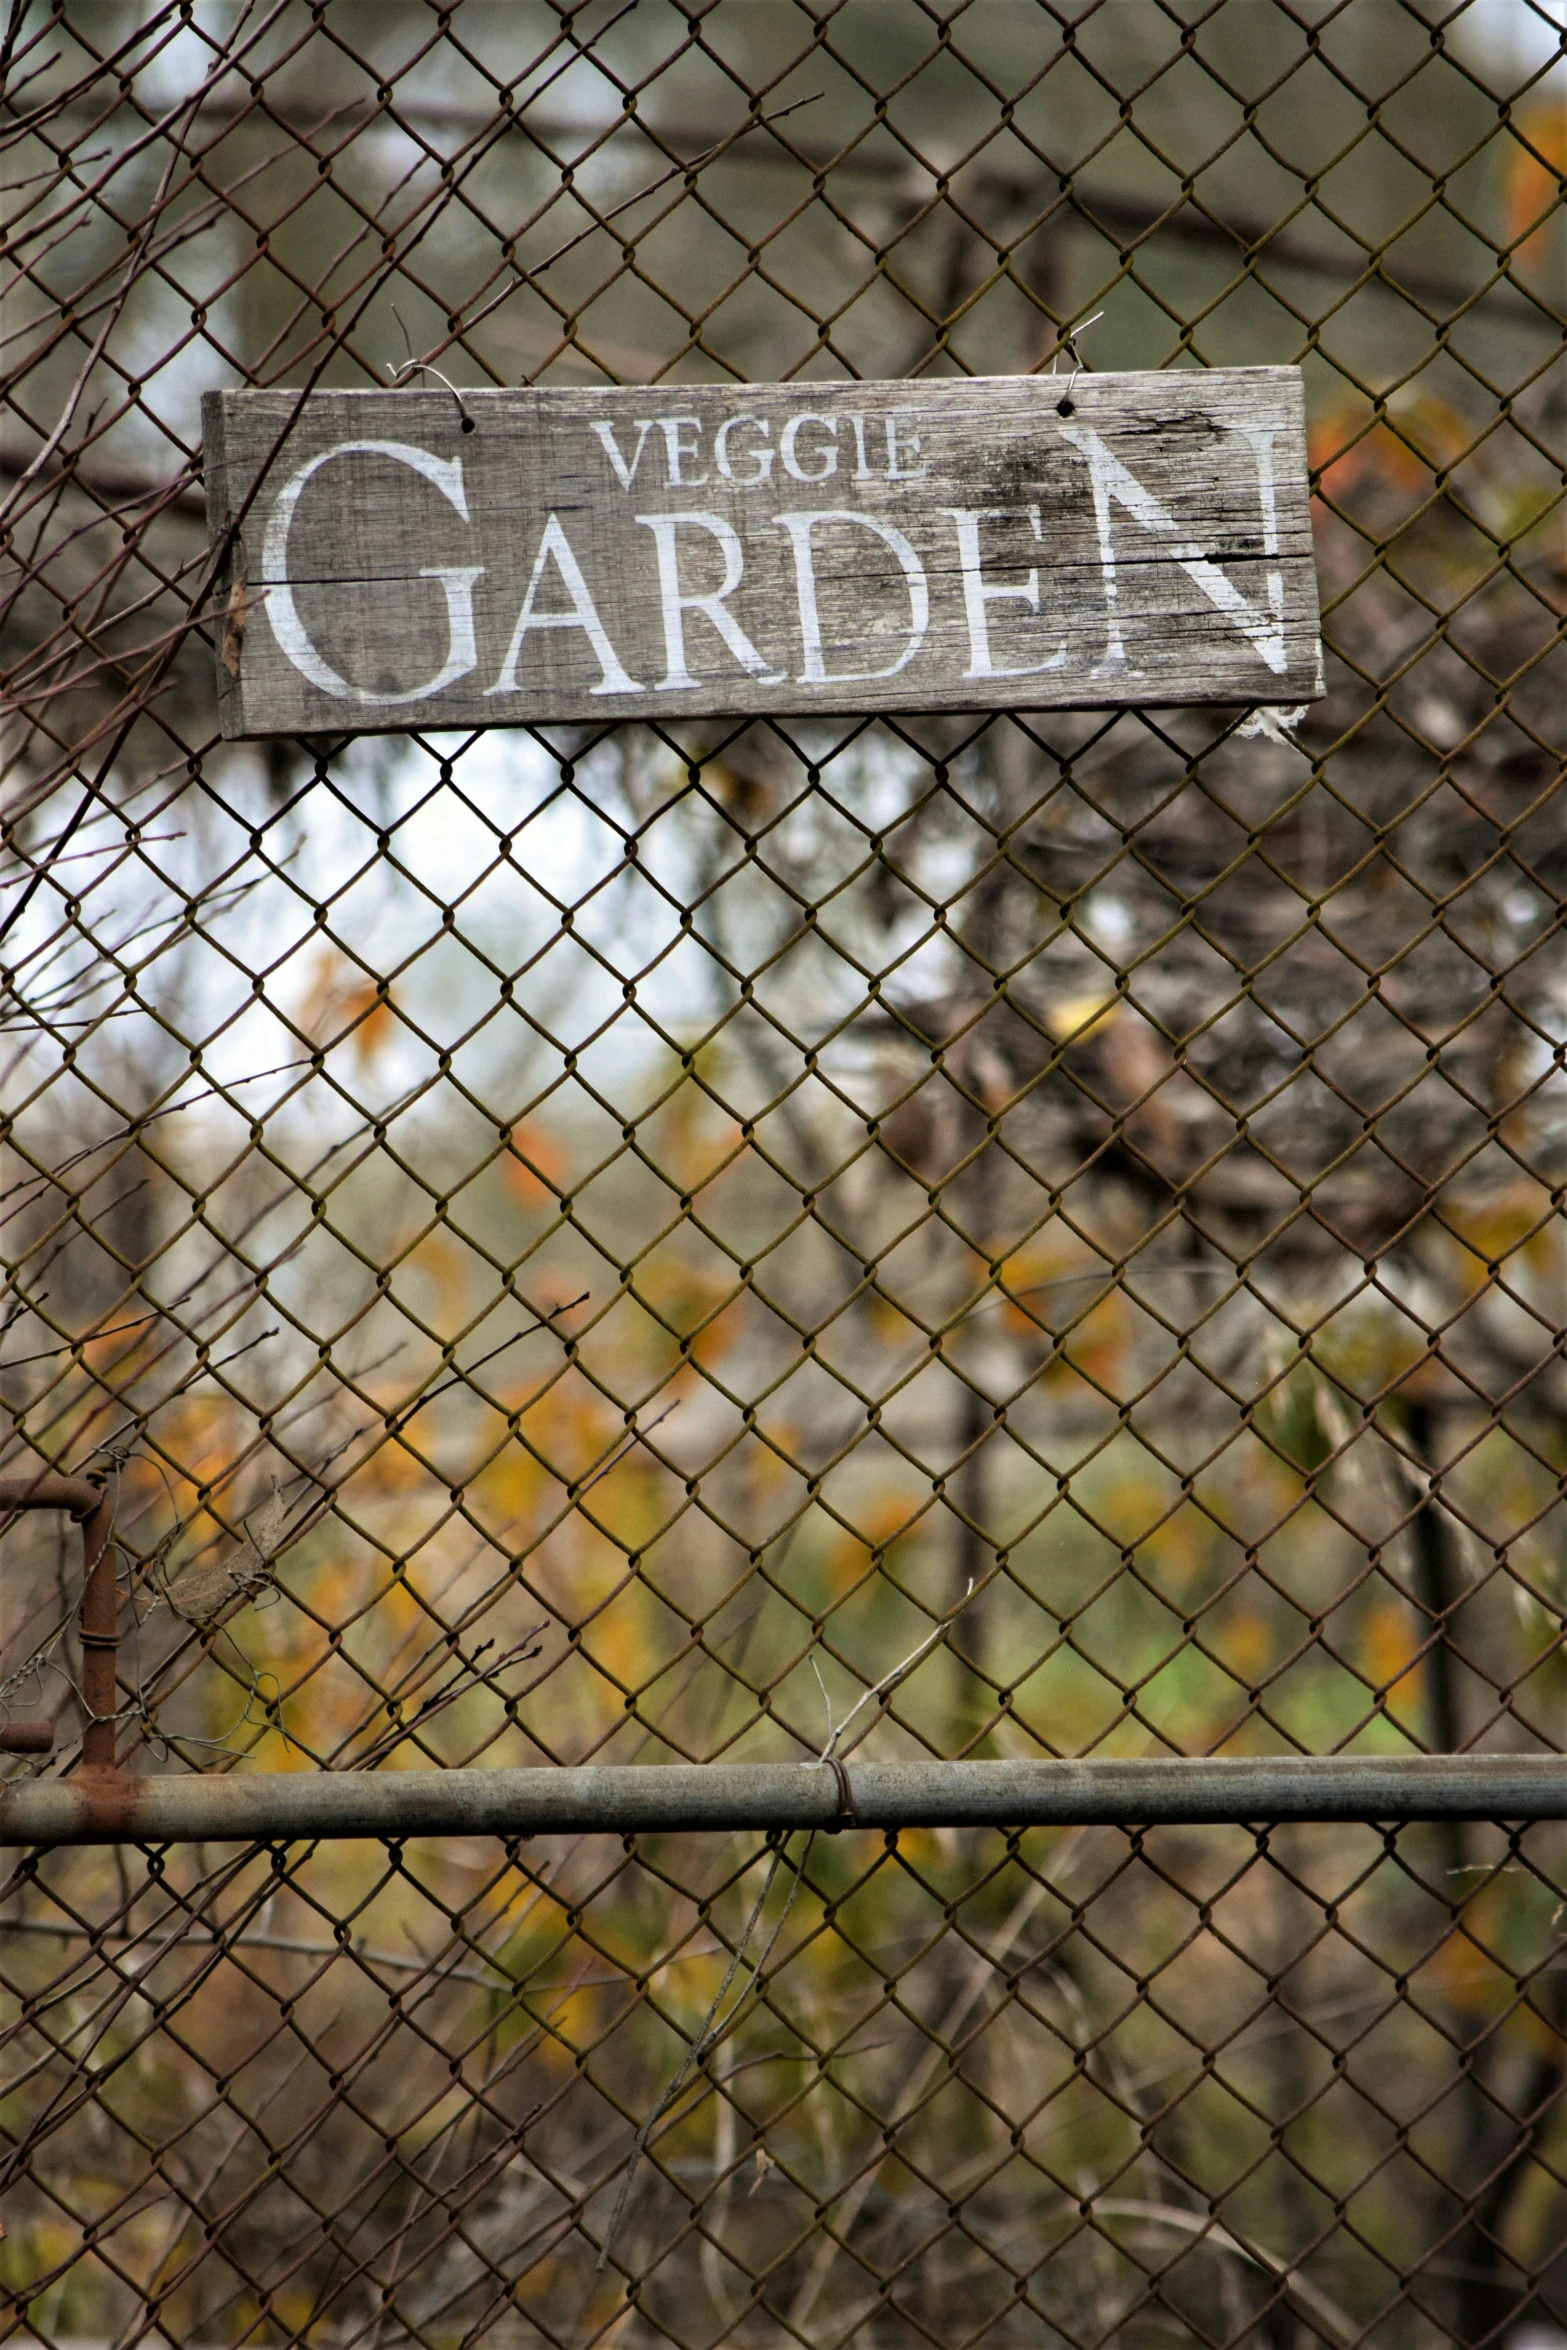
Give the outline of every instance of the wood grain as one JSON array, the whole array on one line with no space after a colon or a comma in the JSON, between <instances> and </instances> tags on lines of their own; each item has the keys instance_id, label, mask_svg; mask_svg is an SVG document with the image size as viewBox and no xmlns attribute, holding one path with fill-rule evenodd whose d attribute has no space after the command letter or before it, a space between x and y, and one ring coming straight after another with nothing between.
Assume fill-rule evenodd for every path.
<instances>
[{"instance_id":1,"label":"wood grain","mask_svg":"<svg viewBox=\"0 0 1567 2350\"><path fill-rule=\"evenodd\" d=\"M1004 378L937 383L467 392L423 391L207 394L203 404L209 535L230 550L219 592L218 690L224 735L420 730L614 718L1179 704L1303 704L1322 692L1300 376L1294 368L1077 376Z\"/></svg>"}]
</instances>

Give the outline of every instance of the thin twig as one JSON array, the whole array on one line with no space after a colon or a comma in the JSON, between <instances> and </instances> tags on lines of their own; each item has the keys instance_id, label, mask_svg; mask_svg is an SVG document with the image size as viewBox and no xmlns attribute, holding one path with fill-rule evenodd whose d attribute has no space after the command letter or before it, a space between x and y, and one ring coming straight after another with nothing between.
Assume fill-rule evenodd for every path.
<instances>
[{"instance_id":1,"label":"thin twig","mask_svg":"<svg viewBox=\"0 0 1567 2350\"><path fill-rule=\"evenodd\" d=\"M827 1710L828 1734L827 1740L815 1762L803 1767L818 1768L831 1764L838 1742L856 1714L874 1697L900 1682L928 1650L951 1626L966 1607L974 1589L974 1579L969 1577L961 1600L948 1616L943 1617L914 1649L883 1678L867 1689L835 1729L825 1687L818 1669L817 1676ZM815 1671L814 1652L810 1660Z\"/></svg>"},{"instance_id":2,"label":"thin twig","mask_svg":"<svg viewBox=\"0 0 1567 2350\"><path fill-rule=\"evenodd\" d=\"M617 2201L594 2268L601 2273L610 2258L640 2164L656 2126L683 2088L688 2076L733 2025L750 1991L760 1982L802 1880L814 1837L812 1830L782 1908L759 1957L751 1969L751 1981L726 2017L719 2021L719 2011L740 1966L786 1852L787 1836L778 1843L762 1886L714 1998L675 2075L639 2129L625 2168Z\"/></svg>"},{"instance_id":3,"label":"thin twig","mask_svg":"<svg viewBox=\"0 0 1567 2350\"><path fill-rule=\"evenodd\" d=\"M405 1719L394 1719L391 1727L358 1755L334 1767L363 1771L372 1768L436 1715L478 1688L493 1688L494 1676L510 1665L530 1661L541 1653L540 1645L526 1645L550 1627L547 1617L530 1625L519 1641L496 1657L493 1663L481 1670L478 1661L494 1644L493 1639L480 1644L470 1659L458 1659L451 1680L424 1701Z\"/></svg>"}]
</instances>

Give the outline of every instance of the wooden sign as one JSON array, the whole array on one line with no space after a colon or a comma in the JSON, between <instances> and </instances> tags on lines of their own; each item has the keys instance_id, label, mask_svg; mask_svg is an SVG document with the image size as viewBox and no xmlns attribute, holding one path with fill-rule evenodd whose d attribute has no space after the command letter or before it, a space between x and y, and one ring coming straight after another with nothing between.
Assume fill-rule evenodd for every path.
<instances>
[{"instance_id":1,"label":"wooden sign","mask_svg":"<svg viewBox=\"0 0 1567 2350\"><path fill-rule=\"evenodd\" d=\"M203 400L209 529L217 545L240 514L223 591L218 676L224 735L448 729L555 720L1199 703L1302 704L1322 692L1299 371L1264 368L903 383L523 391L223 392Z\"/></svg>"}]
</instances>

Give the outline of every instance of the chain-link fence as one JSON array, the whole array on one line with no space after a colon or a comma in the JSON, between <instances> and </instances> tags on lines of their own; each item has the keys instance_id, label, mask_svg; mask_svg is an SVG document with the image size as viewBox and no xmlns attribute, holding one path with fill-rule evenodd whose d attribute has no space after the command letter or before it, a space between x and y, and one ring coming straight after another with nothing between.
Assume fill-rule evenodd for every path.
<instances>
[{"instance_id":1,"label":"chain-link fence","mask_svg":"<svg viewBox=\"0 0 1567 2350\"><path fill-rule=\"evenodd\" d=\"M13 0L4 43L4 1174L4 1472L106 1478L120 1582L119 1750L138 1774L582 1762L1561 1751L1564 1739L1562 1127L1563 99L1560 10L1520 0L919 5ZM33 1852L7 1874L0 1959L6 2331L48 2345L495 2344L1542 2345L1567 2341L1567 1855L1559 1829L1445 1824L575 1838ZM222 745L216 730L197 402L213 385L383 386L418 357L461 385L1047 371L1070 333L1092 368L1300 361L1308 382L1330 691L1294 731L1231 711L549 730ZM36 1510L5 1534L0 1697L57 1739L18 1775L68 1769L85 1726L77 1536Z\"/></svg>"}]
</instances>

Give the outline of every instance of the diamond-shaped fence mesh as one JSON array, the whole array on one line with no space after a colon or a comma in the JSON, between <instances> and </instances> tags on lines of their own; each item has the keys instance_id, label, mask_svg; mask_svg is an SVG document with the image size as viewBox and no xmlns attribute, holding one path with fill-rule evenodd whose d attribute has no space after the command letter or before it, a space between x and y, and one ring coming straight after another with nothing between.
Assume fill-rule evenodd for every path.
<instances>
[{"instance_id":1,"label":"diamond-shaped fence mesh","mask_svg":"<svg viewBox=\"0 0 1567 2350\"><path fill-rule=\"evenodd\" d=\"M5 33L3 1107L3 1472L106 1475L120 1582L119 1749L140 1774L615 1762L884 1758L1559 1751L1567 1744L1563 1519L1564 116L1560 9L1530 3L839 0L423 5L420 0L13 0ZM1567 2342L1567 1848L1558 1827L1241 1825L50 1850L8 1862L0 1915L0 2262L9 2334L48 2345L1029 2345L1542 2345ZM1089 367L1305 366L1330 690L1292 730L1227 711L545 730L225 745L217 738L197 403L215 385L382 387L413 356L464 386L1047 371L1075 332ZM5 1528L0 1699L54 1725L56 1775L82 1738L79 1543L37 1511Z\"/></svg>"}]
</instances>

